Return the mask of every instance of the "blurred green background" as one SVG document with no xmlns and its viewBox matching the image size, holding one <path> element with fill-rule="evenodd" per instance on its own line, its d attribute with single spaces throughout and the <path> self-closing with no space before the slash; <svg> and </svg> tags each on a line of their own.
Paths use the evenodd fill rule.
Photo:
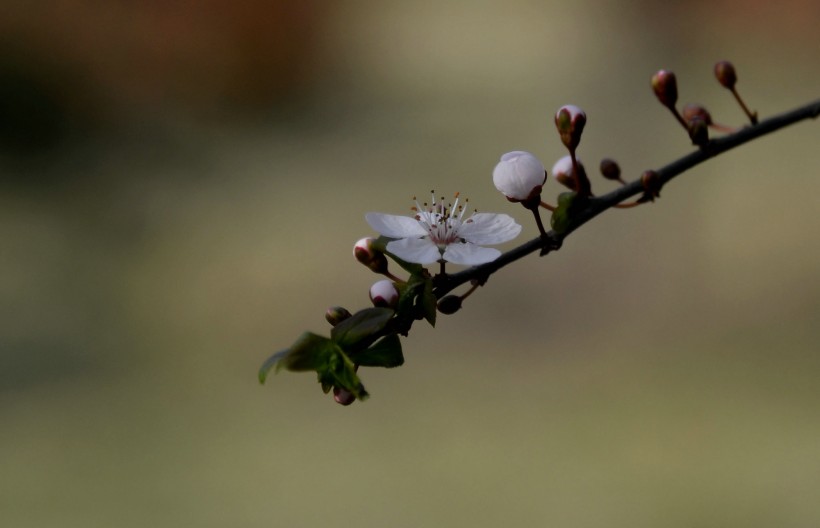
<svg viewBox="0 0 820 528">
<path fill-rule="evenodd" d="M 570 237 L 561 251 L 542 260 L 534 256 L 495 275 L 454 317 L 441 317 L 435 330 L 419 323 L 405 343 L 405 367 L 361 372 L 372 399 L 344 409 L 322 394 L 312 375 L 281 374 L 259 387 L 255 371 L 269 354 L 290 344 L 304 329 L 326 333 L 323 311 L 332 304 L 363 308 L 374 276 L 350 258 L 353 242 L 371 233 L 364 212 L 408 213 L 413 194 L 462 192 L 480 211 L 512 213 L 525 226 L 520 242 L 537 234 L 525 211 L 505 201 L 492 186 L 490 172 L 502 152 L 519 149 L 534 151 L 548 167 L 564 153 L 551 121 L 556 108 L 569 102 L 585 108 L 589 120 L 579 153 L 592 171 L 602 156 L 616 157 L 629 180 L 692 150 L 686 137 L 651 94 L 648 78 L 660 67 L 676 71 L 682 102 L 701 102 L 720 123 L 743 124 L 740 109 L 712 77 L 713 62 L 730 58 L 738 68 L 740 92 L 763 118 L 817 98 L 820 93 L 820 4 L 812 1 L 612 2 L 461 1 L 247 2 L 5 2 L 0 27 L 0 523 L 8 527 L 359 526 L 807 527 L 820 525 L 820 247 L 817 242 L 820 126 L 804 122 L 697 167 L 665 188 L 660 202 L 634 210 L 609 212 Z M 554 197 L 560 188 L 550 181 L 544 195 Z M 595 178 L 598 193 L 612 187 Z"/>
</svg>

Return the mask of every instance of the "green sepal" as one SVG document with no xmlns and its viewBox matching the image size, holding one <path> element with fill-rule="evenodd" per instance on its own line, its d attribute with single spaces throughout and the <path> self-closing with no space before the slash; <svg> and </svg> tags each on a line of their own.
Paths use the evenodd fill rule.
<svg viewBox="0 0 820 528">
<path fill-rule="evenodd" d="M 552 228 L 556 233 L 561 234 L 565 232 L 569 226 L 572 220 L 573 209 L 577 201 L 577 193 L 573 192 L 563 192 L 558 197 L 558 207 L 553 211 L 550 222 Z"/>
<path fill-rule="evenodd" d="M 264 383 L 271 369 L 275 367 L 275 373 L 284 368 L 291 371 L 317 371 L 327 364 L 338 347 L 328 338 L 309 332 L 304 332 L 291 347 L 278 352 L 269 357 L 261 366 L 258 374 L 260 383 Z"/>
<path fill-rule="evenodd" d="M 386 247 L 389 242 L 395 240 L 384 236 L 381 236 L 372 243 L 372 247 L 388 256 L 396 262 L 399 266 L 412 275 L 418 275 L 423 273 L 421 272 L 426 272 L 426 268 L 419 264 L 408 262 L 387 251 Z"/>
<path fill-rule="evenodd" d="M 424 317 L 432 327 L 435 327 L 437 311 L 437 299 L 433 291 L 433 286 L 431 278 L 427 278 L 424 285 L 423 291 L 421 295 L 421 305 Z"/>
<path fill-rule="evenodd" d="M 369 396 L 356 373 L 356 367 L 353 362 L 337 345 L 333 344 L 334 352 L 330 357 L 328 363 L 322 368 L 317 371 L 318 380 L 321 385 L 324 392 L 327 393 L 331 388 L 336 387 L 342 388 L 347 390 L 360 400 L 364 400 Z"/>
<path fill-rule="evenodd" d="M 396 327 L 404 336 L 414 321 L 424 318 L 434 325 L 436 316 L 435 307 L 436 300 L 432 288 L 432 280 L 425 269 L 421 274 L 411 275 L 406 283 L 396 285 L 399 292 L 399 298 L 396 311 Z"/>
<path fill-rule="evenodd" d="M 393 316 L 395 312 L 388 308 L 374 307 L 361 310 L 337 325 L 331 331 L 331 339 L 344 349 L 349 349 L 368 337 L 382 330 Z"/>
<path fill-rule="evenodd" d="M 397 334 L 391 334 L 381 339 L 368 348 L 350 355 L 357 365 L 371 367 L 380 367 L 391 368 L 400 366 L 404 363 L 404 359 L 400 340 Z"/>
</svg>

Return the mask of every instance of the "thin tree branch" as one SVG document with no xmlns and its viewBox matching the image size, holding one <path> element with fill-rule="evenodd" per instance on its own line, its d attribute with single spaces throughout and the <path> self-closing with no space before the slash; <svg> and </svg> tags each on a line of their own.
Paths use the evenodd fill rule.
<svg viewBox="0 0 820 528">
<path fill-rule="evenodd" d="M 505 266 L 538 250 L 542 256 L 559 248 L 567 236 L 602 212 L 631 197 L 645 192 L 640 178 L 607 194 L 589 199 L 584 208 L 573 213 L 570 226 L 560 234 L 553 231 L 547 232 L 546 237 L 537 237 L 503 254 L 497 260 L 456 273 L 436 277 L 434 293 L 439 299 L 457 287 L 471 281 L 482 284 L 488 280 L 489 276 Z M 732 134 L 711 140 L 703 147 L 655 171 L 662 186 L 678 175 L 699 164 L 752 140 L 806 119 L 816 119 L 820 113 L 820 99 L 813 102 L 762 121 L 753 126 L 747 126 Z"/>
</svg>

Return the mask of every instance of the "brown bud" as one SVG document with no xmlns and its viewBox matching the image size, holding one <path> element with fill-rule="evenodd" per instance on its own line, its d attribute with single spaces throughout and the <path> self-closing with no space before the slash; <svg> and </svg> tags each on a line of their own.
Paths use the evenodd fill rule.
<svg viewBox="0 0 820 528">
<path fill-rule="evenodd" d="M 706 145 L 709 140 L 707 123 L 699 116 L 692 116 L 687 122 L 688 131 L 692 144 L 702 147 Z"/>
<path fill-rule="evenodd" d="M 621 171 L 619 166 L 617 162 L 609 158 L 603 158 L 600 163 L 600 172 L 606 179 L 616 181 L 621 181 Z"/>
<path fill-rule="evenodd" d="M 438 311 L 444 314 L 448 315 L 456 313 L 462 306 L 462 298 L 458 296 L 454 295 L 447 295 L 438 301 L 437 305 Z"/>
<path fill-rule="evenodd" d="M 716 77 L 720 84 L 726 88 L 732 90 L 737 82 L 737 77 L 735 69 L 732 63 L 728 61 L 721 61 L 715 64 L 714 71 Z"/>
<path fill-rule="evenodd" d="M 654 92 L 659 101 L 667 108 L 673 109 L 678 99 L 678 94 L 675 73 L 665 70 L 660 70 L 652 76 L 651 83 Z"/>
<path fill-rule="evenodd" d="M 645 197 L 650 200 L 654 201 L 654 198 L 660 197 L 659 192 L 662 186 L 659 174 L 653 170 L 647 170 L 642 173 L 641 178 L 641 182 L 645 192 Z"/>
<path fill-rule="evenodd" d="M 682 113 L 684 119 L 688 124 L 693 117 L 698 117 L 704 121 L 710 127 L 713 123 L 710 113 L 702 105 L 690 103 L 684 106 Z"/>
<path fill-rule="evenodd" d="M 327 309 L 325 315 L 326 320 L 333 326 L 337 325 L 343 321 L 351 317 L 351 313 L 343 307 L 338 306 L 334 306 Z"/>
</svg>

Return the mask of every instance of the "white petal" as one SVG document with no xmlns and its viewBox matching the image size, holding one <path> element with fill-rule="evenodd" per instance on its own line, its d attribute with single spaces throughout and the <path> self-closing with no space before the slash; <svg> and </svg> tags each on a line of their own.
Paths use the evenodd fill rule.
<svg viewBox="0 0 820 528">
<path fill-rule="evenodd" d="M 505 214 L 480 213 L 476 213 L 461 225 L 458 231 L 458 236 L 469 242 L 477 244 L 496 244 L 505 242 L 513 239 L 519 234 L 522 228 L 513 218 Z"/>
<path fill-rule="evenodd" d="M 446 261 L 456 264 L 467 265 L 477 265 L 493 261 L 501 255 L 501 252 L 492 248 L 486 248 L 470 243 L 454 243 L 447 246 L 443 256 Z"/>
<path fill-rule="evenodd" d="M 406 216 L 401 216 L 370 212 L 365 215 L 366 220 L 373 229 L 386 237 L 395 238 L 418 237 L 424 236 L 428 234 L 426 230 L 413 218 Z"/>
<path fill-rule="evenodd" d="M 438 248 L 430 239 L 426 238 L 421 239 L 415 238 L 405 238 L 398 240 L 392 241 L 387 244 L 386 250 L 403 260 L 413 263 L 424 264 L 431 264 L 441 259 L 441 254 Z"/>
</svg>

